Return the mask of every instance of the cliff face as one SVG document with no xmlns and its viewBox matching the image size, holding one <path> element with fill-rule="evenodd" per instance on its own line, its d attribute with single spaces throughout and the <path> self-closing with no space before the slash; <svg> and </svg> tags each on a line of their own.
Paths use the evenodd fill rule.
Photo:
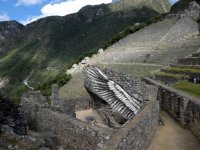
<svg viewBox="0 0 200 150">
<path fill-rule="evenodd" d="M 6 53 L 6 50 L 8 50 L 12 48 L 16 43 L 17 45 L 17 36 L 19 36 L 19 33 L 20 35 L 23 27 L 23 25 L 15 21 L 6 21 L 4 22 L 0 22 L 0 56 Z"/>
</svg>

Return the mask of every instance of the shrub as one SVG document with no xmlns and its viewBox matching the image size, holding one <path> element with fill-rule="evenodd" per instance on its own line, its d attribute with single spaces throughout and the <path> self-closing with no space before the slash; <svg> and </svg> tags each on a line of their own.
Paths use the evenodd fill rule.
<svg viewBox="0 0 200 150">
<path fill-rule="evenodd" d="M 58 75 L 54 78 L 50 79 L 46 82 L 41 84 L 36 87 L 36 90 L 39 90 L 44 94 L 42 95 L 49 96 L 51 95 L 51 90 L 52 84 L 58 84 L 59 87 L 63 86 L 65 84 L 71 79 L 71 75 L 68 75 L 63 73 Z"/>
</svg>

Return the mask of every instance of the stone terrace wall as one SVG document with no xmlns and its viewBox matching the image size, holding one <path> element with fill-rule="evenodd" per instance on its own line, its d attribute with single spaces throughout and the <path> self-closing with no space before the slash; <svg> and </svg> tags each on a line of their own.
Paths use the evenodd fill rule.
<svg viewBox="0 0 200 150">
<path fill-rule="evenodd" d="M 57 112 L 52 111 L 48 109 L 40 109 L 37 113 L 37 119 L 38 131 L 41 132 L 47 132 L 51 131 L 59 140 L 59 145 L 63 147 L 63 149 L 78 150 L 91 150 L 96 148 L 99 143 L 103 143 L 106 138 L 110 136 L 112 130 L 102 129 L 100 127 L 92 126 L 90 125 L 75 119 L 76 118 L 70 118 L 64 114 L 61 114 Z"/>
<path fill-rule="evenodd" d="M 200 58 L 190 57 L 192 58 L 183 58 L 178 60 L 178 64 L 183 65 L 200 65 Z"/>
<path fill-rule="evenodd" d="M 71 117 L 66 114 L 51 110 L 46 106 L 40 103 L 38 103 L 39 99 L 40 98 L 44 98 L 42 97 L 38 97 L 39 93 L 35 93 L 36 94 L 36 98 L 34 97 L 33 93 L 30 93 L 31 96 L 25 94 L 22 98 L 22 107 L 24 111 L 28 114 L 28 121 L 31 129 L 33 129 L 41 133 L 49 133 L 43 137 L 49 139 L 54 140 L 51 142 L 55 142 L 57 147 L 61 147 L 66 150 L 68 149 L 73 150 L 88 150 L 95 149 L 100 143 L 104 143 L 105 140 L 112 134 L 113 130 L 109 128 L 103 128 L 98 126 L 94 126 L 83 122 L 75 118 Z M 38 98 L 38 101 L 34 100 L 34 99 Z M 47 136 L 50 135 L 49 137 Z"/>
<path fill-rule="evenodd" d="M 179 42 L 189 38 L 193 36 L 195 36 L 199 35 L 199 29 L 197 21 L 196 21 L 192 18 L 187 16 L 185 17 L 184 17 L 178 20 L 176 23 L 170 30 L 163 39 L 163 41 L 168 42 Z"/>
<path fill-rule="evenodd" d="M 174 89 L 168 86 L 164 85 L 149 78 L 145 78 L 146 83 L 155 85 L 159 87 L 158 98 L 159 104 L 160 102 L 160 107 L 166 111 L 172 117 L 183 127 L 188 128 L 196 135 L 200 142 L 200 100 L 198 99 L 196 99 L 180 91 Z"/>
<path fill-rule="evenodd" d="M 158 125 L 159 111 L 159 106 L 157 101 L 153 101 L 150 103 L 140 112 L 131 120 L 125 124 L 122 128 L 117 131 L 112 135 L 110 140 L 101 148 L 104 150 L 146 150 L 148 147 L 150 143 Z"/>
<path fill-rule="evenodd" d="M 40 132 L 41 136 L 49 143 L 53 143 L 56 148 L 52 148 L 56 150 L 60 148 L 64 149 L 77 150 L 82 150 L 105 149 L 111 150 L 114 149 L 131 149 L 146 150 L 151 140 L 158 125 L 159 111 L 159 107 L 158 102 L 152 96 L 148 98 L 152 100 L 131 120 L 126 123 L 121 127 L 117 129 L 113 129 L 106 127 L 102 127 L 86 123 L 79 120 L 75 118 L 70 117 L 66 114 L 51 110 L 45 103 L 46 103 L 45 97 L 41 97 L 39 92 L 31 92 L 31 93 L 23 95 L 22 100 L 22 107 L 28 115 L 29 119 L 28 121 L 31 129 Z M 157 91 L 153 94 L 157 95 Z M 152 87 L 151 85 L 147 87 Z"/>
<path fill-rule="evenodd" d="M 174 64 L 172 65 L 171 63 L 170 67 L 183 68 L 187 68 L 200 69 L 200 65 L 192 66 L 194 65 L 184 65 Z"/>
</svg>

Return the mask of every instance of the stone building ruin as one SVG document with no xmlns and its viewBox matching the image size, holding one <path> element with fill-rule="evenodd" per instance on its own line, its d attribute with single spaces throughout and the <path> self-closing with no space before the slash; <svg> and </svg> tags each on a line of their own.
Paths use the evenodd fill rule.
<svg viewBox="0 0 200 150">
<path fill-rule="evenodd" d="M 70 101 L 66 99 L 64 100 L 62 99 L 60 100 L 67 103 L 61 105 L 59 97 L 57 93 L 56 86 L 55 84 L 52 89 L 53 92 L 51 98 L 53 98 L 54 103 L 51 103 L 51 105 L 47 105 L 47 99 L 38 92 L 31 91 L 23 95 L 22 100 L 22 106 L 23 110 L 27 113 L 28 119 L 29 129 L 39 133 L 42 138 L 48 139 L 49 143 L 53 143 L 57 147 L 53 147 L 51 144 L 48 146 L 54 149 L 58 149 L 62 147 L 64 149 L 80 149 L 108 149 L 111 144 L 116 149 L 121 149 L 122 146 L 126 149 L 133 149 L 137 148 L 142 150 L 147 148 L 153 136 L 155 131 L 158 124 L 159 109 L 158 104 L 156 100 L 156 96 L 149 96 L 148 89 L 154 90 L 156 94 L 157 88 L 153 88 L 154 86 L 145 87 L 145 85 L 137 79 L 132 79 L 125 74 L 107 69 L 106 68 L 105 72 L 110 77 L 121 85 L 130 93 L 132 94 L 136 91 L 150 100 L 137 114 L 133 119 L 124 122 L 120 117 L 113 119 L 109 112 L 103 107 L 97 107 L 98 105 L 94 100 L 90 105 L 91 108 L 95 109 L 102 121 L 101 123 L 97 122 L 86 122 L 76 118 L 76 115 L 70 115 L 70 113 L 62 110 L 68 105 Z M 120 132 L 124 132 L 117 141 L 117 143 L 115 139 Z M 122 124 L 118 123 L 116 120 L 123 122 Z M 145 141 L 143 140 L 145 137 L 149 137 Z M 130 88 L 134 85 L 134 89 Z M 74 109 L 70 111 L 73 113 Z"/>
<path fill-rule="evenodd" d="M 152 79 L 148 78 L 144 78 L 144 81 L 148 84 L 154 85 L 158 87 L 157 101 L 158 99 L 160 106 L 163 110 L 164 110 L 173 118 L 178 122 L 178 124 L 184 128 L 190 129 L 196 137 L 200 140 L 200 112 L 200 104 L 199 99 L 197 99 L 188 95 L 183 92 L 176 90 L 171 87 L 167 86 Z"/>
<path fill-rule="evenodd" d="M 0 132 L 7 133 L 15 133 L 19 135 L 26 135 L 27 133 L 27 118 L 26 113 L 23 112 L 21 106 L 16 105 L 12 100 L 7 100 L 1 97 L 0 100 Z"/>
<path fill-rule="evenodd" d="M 106 117 L 107 123 L 106 125 L 110 126 L 109 122 L 110 123 L 115 126 L 116 125 L 122 124 L 125 120 L 129 120 L 133 118 L 139 110 L 143 107 L 145 100 L 142 96 L 139 96 L 134 88 L 135 88 L 135 85 L 129 85 L 135 81 L 133 80 L 126 83 L 127 84 L 132 88 L 131 94 L 130 94 L 123 87 L 125 86 L 125 81 L 130 80 L 126 75 L 118 75 L 118 73 L 110 70 L 107 74 L 105 73 L 97 67 L 94 66 L 84 67 L 83 73 L 85 77 L 85 87 L 93 99 L 94 103 L 96 103 L 96 108 L 94 109 L 100 109 L 102 110 L 98 112 L 105 117 Z M 112 80 L 112 76 L 116 76 L 113 78 Z M 116 79 L 118 76 L 118 82 Z"/>
<path fill-rule="evenodd" d="M 89 101 L 85 100 L 89 103 L 77 104 L 77 101 L 85 101 L 81 98 L 76 101 L 72 100 L 59 98 L 57 85 L 53 85 L 52 91 L 51 104 L 47 104 L 47 98 L 37 91 L 30 91 L 22 96 L 22 109 L 27 113 L 28 117 L 27 121 L 30 129 L 38 133 L 38 136 L 48 142 L 47 146 L 53 149 L 88 150 L 92 149 L 101 150 L 108 150 L 112 149 L 119 150 L 123 149 L 128 150 L 132 149 L 137 150 L 145 150 L 147 149 L 158 126 L 159 114 L 160 108 L 164 109 L 169 114 L 182 126 L 189 129 L 199 138 L 200 129 L 199 131 L 200 122 L 199 109 L 200 106 L 199 101 L 167 86 L 159 83 L 149 78 L 146 78 L 142 81 L 136 78 L 131 78 L 125 74 L 108 69 L 103 70 L 111 79 L 119 84 L 131 95 L 135 96 L 135 94 L 150 101 L 131 119 L 125 121 L 120 118 L 114 116 L 112 111 L 109 111 L 109 107 L 104 107 L 104 104 L 98 102 L 93 100 Z M 164 37 L 162 42 L 178 42 L 183 41 L 195 35 L 199 34 L 198 24 L 191 18 L 191 14 L 184 13 L 187 15 L 178 15 L 181 19 L 175 23 L 169 32 Z M 113 61 L 125 63 L 134 61 L 139 62 L 144 59 L 142 59 L 136 55 L 130 55 L 131 51 L 122 53 L 116 51 L 113 55 L 109 54 L 108 61 L 100 60 L 103 62 L 107 62 L 109 63 Z M 97 118 L 87 119 L 94 121 L 88 122 L 80 119 L 75 115 L 77 109 L 94 109 L 101 121 L 99 123 Z M 85 60 L 83 65 L 79 65 L 80 71 L 85 65 Z M 188 30 L 184 28 L 189 26 L 194 26 L 194 28 L 187 28 Z M 90 95 L 95 99 L 97 98 L 93 95 Z M 76 64 L 73 68 L 77 68 Z"/>
</svg>

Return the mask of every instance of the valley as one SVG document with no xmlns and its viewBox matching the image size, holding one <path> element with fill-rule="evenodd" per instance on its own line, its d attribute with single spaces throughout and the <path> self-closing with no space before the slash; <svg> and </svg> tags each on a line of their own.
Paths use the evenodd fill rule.
<svg viewBox="0 0 200 150">
<path fill-rule="evenodd" d="M 180 0 L 171 7 L 168 0 L 151 0 L 124 0 L 107 5 L 86 6 L 77 13 L 61 17 L 47 17 L 24 26 L 17 25 L 17 31 L 10 34 L 15 40 L 7 47 L 6 35 L 0 39 L 0 70 L 1 80 L 0 85 L 6 85 L 0 90 L 20 104 L 15 106 L 13 102 L 0 101 L 0 118 L 4 121 L 0 128 L 6 135 L 0 133 L 0 143 L 4 143 L 3 148 L 9 147 L 10 139 L 14 141 L 13 147 L 17 146 L 23 149 L 67 149 L 71 150 L 75 149 L 86 150 L 94 149 L 101 150 L 114 149 L 155 150 L 164 149 L 187 150 L 199 148 L 200 132 L 200 116 L 199 85 L 197 81 L 200 73 L 199 69 L 200 27 L 200 6 L 198 1 Z M 22 138 L 16 134 L 11 135 L 11 130 L 24 134 Z M 12 112 L 18 112 L 19 117 Z"/>
</svg>

